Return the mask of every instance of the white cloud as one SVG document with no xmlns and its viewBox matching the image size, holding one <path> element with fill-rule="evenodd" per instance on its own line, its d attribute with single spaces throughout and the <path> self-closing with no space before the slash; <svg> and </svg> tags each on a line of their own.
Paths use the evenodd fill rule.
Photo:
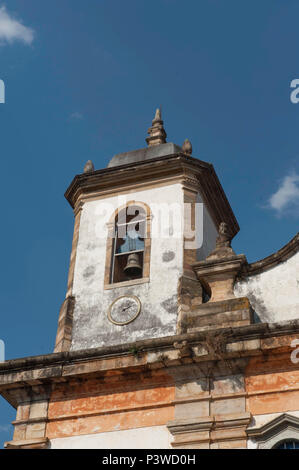
<svg viewBox="0 0 299 470">
<path fill-rule="evenodd" d="M 70 120 L 81 120 L 83 119 L 83 115 L 79 112 L 75 111 L 77 112 L 73 112 L 69 117 Z"/>
<path fill-rule="evenodd" d="M 282 213 L 282 211 L 292 209 L 299 209 L 299 180 L 299 175 L 294 172 L 284 177 L 278 189 L 269 199 L 269 207 L 276 211 L 280 216 Z M 299 210 L 298 211 L 299 216 Z"/>
<path fill-rule="evenodd" d="M 12 43 L 16 41 L 20 41 L 28 45 L 32 44 L 34 37 L 34 31 L 30 28 L 25 26 L 8 12 L 5 6 L 1 6 L 0 9 L 0 42 Z"/>
</svg>

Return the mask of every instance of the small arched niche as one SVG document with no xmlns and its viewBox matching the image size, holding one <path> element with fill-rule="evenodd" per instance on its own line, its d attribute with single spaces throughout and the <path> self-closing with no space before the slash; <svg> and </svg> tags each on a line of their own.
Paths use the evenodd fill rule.
<svg viewBox="0 0 299 470">
<path fill-rule="evenodd" d="M 106 256 L 105 281 L 105 288 L 110 288 L 117 287 L 121 285 L 128 285 L 145 282 L 149 282 L 150 268 L 150 250 L 151 246 L 150 233 L 150 211 L 148 206 L 141 202 L 131 201 L 127 205 L 117 209 L 111 218 L 108 224 L 108 230 Z"/>
</svg>

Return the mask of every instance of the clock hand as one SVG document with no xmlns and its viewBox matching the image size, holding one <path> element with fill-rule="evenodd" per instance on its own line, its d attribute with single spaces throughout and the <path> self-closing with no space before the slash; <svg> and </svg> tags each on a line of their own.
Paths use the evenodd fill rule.
<svg viewBox="0 0 299 470">
<path fill-rule="evenodd" d="M 130 306 L 126 307 L 125 306 L 122 310 L 122 312 L 123 312 L 129 309 L 130 308 L 132 307 Z"/>
</svg>

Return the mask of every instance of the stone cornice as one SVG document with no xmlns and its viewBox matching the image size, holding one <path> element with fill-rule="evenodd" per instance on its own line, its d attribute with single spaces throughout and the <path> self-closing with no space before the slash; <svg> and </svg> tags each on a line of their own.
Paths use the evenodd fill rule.
<svg viewBox="0 0 299 470">
<path fill-rule="evenodd" d="M 233 270 L 235 266 L 239 267 L 242 263 L 246 262 L 246 257 L 242 254 L 240 255 L 236 255 L 229 257 L 221 259 L 214 260 L 209 260 L 209 258 L 203 261 L 198 261 L 192 264 L 193 270 L 197 273 L 199 277 L 211 273 L 211 270 L 224 272 Z"/>
<path fill-rule="evenodd" d="M 48 447 L 49 443 L 49 439 L 47 438 L 35 438 L 37 439 L 32 439 L 6 442 L 4 446 L 7 449 L 45 449 Z"/>
<path fill-rule="evenodd" d="M 115 167 L 111 167 L 75 176 L 75 177 L 65 193 L 66 198 L 72 207 L 75 207 L 80 198 L 92 197 L 96 197 L 108 194 L 117 193 L 121 189 L 141 188 L 149 184 L 157 184 L 164 182 L 178 181 L 189 184 L 196 185 L 204 200 L 217 227 L 223 221 L 227 222 L 232 238 L 239 230 L 239 226 L 214 169 L 213 165 L 202 161 L 182 153 L 178 153 L 141 162 L 133 163 Z"/>
<path fill-rule="evenodd" d="M 299 251 L 299 231 L 287 244 L 277 251 L 267 257 L 255 262 L 248 264 L 244 267 L 242 272 L 242 276 L 249 276 L 262 273 L 286 261 Z"/>
<path fill-rule="evenodd" d="M 85 374 L 84 368 L 87 363 L 95 364 L 89 372 L 100 372 L 114 368 L 109 361 L 117 359 L 117 363 L 120 368 L 137 368 L 142 369 L 147 368 L 149 364 L 160 361 L 162 365 L 171 365 L 172 359 L 176 362 L 186 358 L 181 358 L 175 344 L 186 341 L 190 347 L 201 347 L 207 336 L 221 331 L 221 335 L 227 337 L 227 350 L 228 356 L 234 357 L 234 348 L 232 344 L 247 341 L 252 341 L 299 334 L 299 320 L 293 320 L 274 324 L 262 323 L 233 328 L 225 328 L 153 339 L 149 339 L 127 344 L 77 351 L 70 351 L 10 360 L 0 364 L 0 391 L 7 389 L 13 384 L 21 387 L 26 384 L 37 384 L 48 383 L 51 378 L 61 376 L 62 367 L 68 368 L 68 377 Z M 206 352 L 199 360 L 209 361 L 216 359 Z M 99 361 L 106 360 L 110 363 L 104 368 L 99 367 Z M 165 361 L 162 354 L 166 351 L 170 353 L 169 358 Z M 245 347 L 241 354 L 246 357 L 248 352 Z M 258 355 L 261 347 L 257 347 Z M 238 357 L 241 357 L 237 347 Z M 280 347 L 277 343 L 274 348 Z M 189 357 L 185 360 L 190 361 Z"/>
</svg>

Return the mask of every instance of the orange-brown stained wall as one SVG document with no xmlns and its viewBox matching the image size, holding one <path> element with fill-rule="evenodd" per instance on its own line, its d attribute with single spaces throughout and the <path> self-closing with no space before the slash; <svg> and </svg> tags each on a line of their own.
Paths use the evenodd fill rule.
<svg viewBox="0 0 299 470">
<path fill-rule="evenodd" d="M 107 376 L 95 379 L 70 381 L 57 385 L 52 393 L 49 405 L 46 436 L 51 439 L 55 438 L 112 431 L 165 425 L 170 421 L 174 420 L 175 386 L 173 378 L 162 370 L 157 370 L 150 373 L 133 374 L 114 376 L 108 372 Z M 246 402 L 246 409 L 253 415 L 257 415 L 293 411 L 299 411 L 299 366 L 291 361 L 290 352 L 279 354 L 268 354 L 250 359 L 245 372 Z M 235 413 L 233 406 L 229 412 Z"/>
<path fill-rule="evenodd" d="M 102 379 L 85 381 L 81 383 L 59 385 L 52 393 L 48 411 L 48 421 L 46 433 L 48 438 L 66 437 L 83 434 L 89 434 L 110 431 L 152 426 L 163 425 L 174 418 L 174 407 L 173 403 L 175 392 L 173 381 L 168 375 L 157 373 L 154 378 L 140 377 L 140 381 L 120 379 L 114 382 L 110 380 L 106 384 Z"/>
<path fill-rule="evenodd" d="M 263 357 L 252 358 L 247 366 L 245 380 L 247 396 L 247 410 L 253 415 L 292 411 L 299 411 L 299 369 L 298 364 L 293 364 L 290 357 L 290 353 L 284 353 L 282 354 L 271 355 Z"/>
</svg>

